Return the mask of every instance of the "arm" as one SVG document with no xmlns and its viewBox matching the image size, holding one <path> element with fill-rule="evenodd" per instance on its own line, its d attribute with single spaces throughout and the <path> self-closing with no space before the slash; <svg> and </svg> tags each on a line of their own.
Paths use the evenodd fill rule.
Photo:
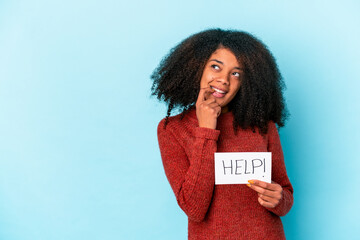
<svg viewBox="0 0 360 240">
<path fill-rule="evenodd" d="M 211 201 L 214 187 L 214 153 L 217 149 L 217 141 L 220 131 L 212 129 L 197 127 L 194 132 L 194 140 L 190 145 L 189 157 L 183 148 L 176 139 L 176 134 L 171 130 L 170 123 L 164 130 L 164 119 L 159 123 L 158 130 L 158 138 L 160 150 L 166 176 L 175 194 L 178 203 L 182 210 L 186 213 L 190 220 L 199 222 L 203 220 L 206 214 Z"/>
<path fill-rule="evenodd" d="M 268 139 L 268 151 L 272 153 L 272 180 L 280 185 L 283 189 L 281 198 L 278 205 L 274 208 L 266 208 L 270 211 L 279 216 L 283 216 L 287 214 L 290 210 L 293 204 L 293 188 L 287 175 L 284 159 L 283 153 L 278 132 L 276 126 L 274 122 L 269 122 Z"/>
</svg>

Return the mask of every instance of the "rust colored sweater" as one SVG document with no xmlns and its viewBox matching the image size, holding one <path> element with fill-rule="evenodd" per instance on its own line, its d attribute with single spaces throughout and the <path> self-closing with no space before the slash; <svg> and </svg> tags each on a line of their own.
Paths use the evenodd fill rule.
<svg viewBox="0 0 360 240">
<path fill-rule="evenodd" d="M 164 130 L 164 119 L 158 124 L 158 138 L 161 155 L 166 176 L 175 194 L 178 204 L 188 217 L 188 239 L 249 239 L 254 240 L 258 239 L 277 240 L 286 239 L 280 217 L 288 213 L 293 203 L 293 189 L 286 172 L 280 140 L 276 126 L 273 122 L 269 122 L 269 129 L 267 135 L 261 135 L 257 131 L 239 129 L 236 136 L 233 129 L 233 114 L 230 112 L 220 115 L 217 122 L 217 129 L 199 128 L 195 109 L 191 109 L 182 120 L 179 115 L 170 117 L 168 124 Z M 261 206 L 258 201 L 258 196 L 256 192 L 243 184 L 215 185 L 214 166 L 214 152 L 266 152 L 272 152 L 272 180 L 283 187 L 283 196 L 278 205 L 272 209 Z"/>
</svg>

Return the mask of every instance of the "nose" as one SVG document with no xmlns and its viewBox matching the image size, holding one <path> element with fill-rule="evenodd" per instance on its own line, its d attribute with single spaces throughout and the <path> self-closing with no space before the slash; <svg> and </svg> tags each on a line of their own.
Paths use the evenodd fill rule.
<svg viewBox="0 0 360 240">
<path fill-rule="evenodd" d="M 225 75 L 221 75 L 223 76 L 219 76 L 216 80 L 218 82 L 223 85 L 229 85 L 229 76 Z"/>
</svg>

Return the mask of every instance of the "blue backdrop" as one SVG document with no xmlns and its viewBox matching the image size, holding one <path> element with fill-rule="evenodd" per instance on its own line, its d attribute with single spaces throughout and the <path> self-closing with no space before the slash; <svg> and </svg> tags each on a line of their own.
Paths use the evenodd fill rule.
<svg viewBox="0 0 360 240">
<path fill-rule="evenodd" d="M 11 1 L 2 0 L 0 7 L 0 239 L 10 240 L 147 239 L 187 239 L 187 218 L 178 206 L 164 173 L 157 142 L 156 129 L 158 123 L 166 114 L 166 107 L 150 96 L 151 81 L 149 76 L 168 50 L 190 34 L 212 27 L 230 28 L 248 31 L 263 40 L 274 54 L 287 85 L 286 97 L 291 116 L 286 127 L 280 131 L 288 173 L 294 187 L 294 207 L 283 219 L 287 239 L 356 239 L 360 236 L 359 177 L 359 115 L 360 17 L 360 3 L 356 1 L 282 1 L 242 1 L 238 0 L 220 1 L 195 1 L 191 0 L 173 1 L 57 0 Z"/>
</svg>

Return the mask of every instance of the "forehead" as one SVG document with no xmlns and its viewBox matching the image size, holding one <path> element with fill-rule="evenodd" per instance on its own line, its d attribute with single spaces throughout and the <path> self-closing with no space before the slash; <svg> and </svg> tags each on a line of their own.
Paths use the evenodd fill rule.
<svg viewBox="0 0 360 240">
<path fill-rule="evenodd" d="M 226 48 L 219 48 L 213 52 L 208 60 L 208 62 L 212 61 L 213 60 L 217 60 L 222 62 L 227 65 L 233 65 L 236 67 L 242 67 L 242 63 L 237 58 L 231 50 Z"/>
</svg>

